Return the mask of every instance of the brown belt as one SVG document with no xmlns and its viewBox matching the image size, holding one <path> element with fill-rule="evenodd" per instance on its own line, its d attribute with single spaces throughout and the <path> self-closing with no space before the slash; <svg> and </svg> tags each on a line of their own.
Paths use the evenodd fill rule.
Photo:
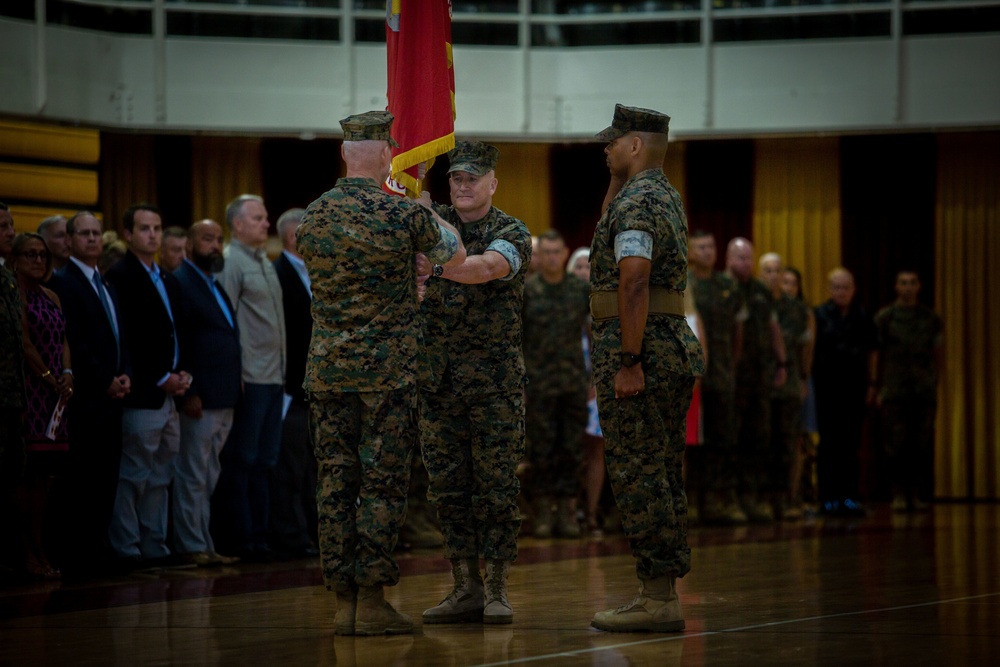
<svg viewBox="0 0 1000 667">
<path fill-rule="evenodd" d="M 661 288 L 654 288 L 649 289 L 649 314 L 663 314 L 683 317 L 685 313 L 683 292 Z M 590 294 L 590 309 L 593 319 L 597 321 L 618 318 L 618 291 L 597 291 Z"/>
</svg>

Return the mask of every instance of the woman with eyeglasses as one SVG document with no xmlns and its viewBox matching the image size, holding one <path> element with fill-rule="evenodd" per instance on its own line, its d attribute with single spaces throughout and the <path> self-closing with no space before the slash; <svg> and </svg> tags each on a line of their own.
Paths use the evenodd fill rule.
<svg viewBox="0 0 1000 667">
<path fill-rule="evenodd" d="M 26 573 L 32 576 L 49 579 L 59 578 L 60 572 L 49 563 L 45 552 L 43 539 L 48 498 L 53 479 L 66 464 L 68 448 L 67 426 L 63 411 L 74 390 L 69 348 L 65 336 L 66 325 L 58 295 L 43 285 L 52 275 L 52 259 L 43 237 L 34 233 L 21 233 L 13 241 L 13 267 L 22 296 L 25 358 L 25 379 L 27 398 L 26 422 L 27 464 L 24 477 L 17 490 L 17 500 L 20 513 L 21 542 Z"/>
</svg>

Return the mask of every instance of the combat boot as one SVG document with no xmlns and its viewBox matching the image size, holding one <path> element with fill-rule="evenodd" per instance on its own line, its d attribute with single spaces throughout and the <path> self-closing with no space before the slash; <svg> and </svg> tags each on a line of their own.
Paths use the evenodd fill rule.
<svg viewBox="0 0 1000 667">
<path fill-rule="evenodd" d="M 616 609 L 599 612 L 593 616 L 591 625 L 598 629 L 613 632 L 678 632 L 684 630 L 685 625 L 676 588 L 676 579 L 672 575 L 652 580 L 640 581 L 639 593 L 632 601 Z"/>
<path fill-rule="evenodd" d="M 485 606 L 483 614 L 483 622 L 489 624 L 512 624 L 513 612 L 507 598 L 507 579 L 510 565 L 510 561 L 496 560 L 489 560 L 486 566 L 485 593 Z"/>
<path fill-rule="evenodd" d="M 484 592 L 483 583 L 478 567 L 478 559 L 463 560 L 455 559 L 451 561 L 454 584 L 453 589 L 440 604 L 423 612 L 422 617 L 424 624 L 435 624 L 475 622 L 482 622 L 484 607 Z"/>
<path fill-rule="evenodd" d="M 383 586 L 361 587 L 357 595 L 357 603 L 355 615 L 355 635 L 406 634 L 413 633 L 413 623 L 409 617 L 396 611 L 384 598 Z"/>
<path fill-rule="evenodd" d="M 751 522 L 758 523 L 769 523 L 773 522 L 775 518 L 773 509 L 770 504 L 758 497 L 753 495 L 747 495 L 744 499 L 743 506 L 747 517 Z"/>
<path fill-rule="evenodd" d="M 339 591 L 336 593 L 337 603 L 337 611 L 335 615 L 335 628 L 334 633 L 337 635 L 355 635 L 355 622 L 357 598 L 357 591 Z"/>
<path fill-rule="evenodd" d="M 728 498 L 715 494 L 706 500 L 701 516 L 701 520 L 705 523 L 711 524 L 734 525 L 743 524 L 747 522 L 747 516 L 731 496 Z"/>
<path fill-rule="evenodd" d="M 567 538 L 580 538 L 581 532 L 580 528 L 576 515 L 576 511 L 570 499 L 566 498 L 561 498 L 558 502 L 556 531 L 560 537 Z"/>
<path fill-rule="evenodd" d="M 539 497 L 536 502 L 536 508 L 534 520 L 533 535 L 537 538 L 546 538 L 551 537 L 553 526 L 552 499 L 548 497 Z"/>
</svg>

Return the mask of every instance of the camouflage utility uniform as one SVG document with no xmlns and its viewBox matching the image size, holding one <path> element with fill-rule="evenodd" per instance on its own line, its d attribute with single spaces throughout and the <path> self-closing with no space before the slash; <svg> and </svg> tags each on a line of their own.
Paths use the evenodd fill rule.
<svg viewBox="0 0 1000 667">
<path fill-rule="evenodd" d="M 524 456 L 524 399 L 525 370 L 521 342 L 521 315 L 524 281 L 531 254 L 531 234 L 522 222 L 493 207 L 482 220 L 462 223 L 453 207 L 438 207 L 438 213 L 459 229 L 468 257 L 498 251 L 511 266 L 508 276 L 481 284 L 464 284 L 431 277 L 422 308 L 425 324 L 425 363 L 422 369 L 420 431 L 422 454 L 430 480 L 429 498 L 441 521 L 445 557 L 451 560 L 464 559 L 515 561 L 520 520 L 517 504 L 519 485 L 515 469 Z"/>
<path fill-rule="evenodd" d="M 566 274 L 559 283 L 550 284 L 538 273 L 528 278 L 524 285 L 523 334 L 524 355 L 528 380 L 527 388 L 526 425 L 528 457 L 536 487 L 542 495 L 558 498 L 575 498 L 578 488 L 578 474 L 581 461 L 582 438 L 587 422 L 587 396 L 589 385 L 589 374 L 586 370 L 582 343 L 582 333 L 589 318 L 589 284 L 573 274 Z"/>
<path fill-rule="evenodd" d="M 367 178 L 341 178 L 333 188 L 310 205 L 297 232 L 298 250 L 308 266 L 313 298 L 313 330 L 304 385 L 311 399 L 311 429 L 318 468 L 317 498 L 323 575 L 327 589 L 344 592 L 363 587 L 397 584 L 400 573 L 392 555 L 405 509 L 411 459 L 415 443 L 417 398 L 416 385 L 418 350 L 421 342 L 414 256 L 420 250 L 442 262 L 450 258 L 439 227 L 429 212 L 417 203 L 384 193 L 379 183 Z"/>
<path fill-rule="evenodd" d="M 735 502 L 736 490 L 736 443 L 735 364 L 736 344 L 735 337 L 738 325 L 748 317 L 742 292 L 734 278 L 723 272 L 714 272 L 710 278 L 701 281 L 689 274 L 698 312 L 704 325 L 708 355 L 706 372 L 701 381 L 702 420 L 705 446 L 704 459 L 704 490 L 719 502 Z"/>
<path fill-rule="evenodd" d="M 750 278 L 746 283 L 739 283 L 748 311 L 748 317 L 744 324 L 742 349 L 736 371 L 736 410 L 738 490 L 750 510 L 758 500 L 757 495 L 766 488 L 769 467 L 770 425 L 770 394 L 776 369 L 771 336 L 771 324 L 776 318 L 772 296 L 760 280 Z"/>
<path fill-rule="evenodd" d="M 692 395 L 694 377 L 704 372 L 704 360 L 699 343 L 682 315 L 649 314 L 643 336 L 642 365 L 646 390 L 634 397 L 615 399 L 614 379 L 621 366 L 621 329 L 617 317 L 593 322 L 593 363 L 599 408 L 606 441 L 606 462 L 609 476 L 641 581 L 667 576 L 683 577 L 690 569 L 690 550 L 687 540 L 687 503 L 681 476 L 685 439 L 685 419 Z M 619 272 L 615 251 L 615 237 L 625 231 L 642 231 L 652 236 L 650 288 L 664 288 L 679 294 L 685 289 L 687 269 L 687 222 L 680 197 L 660 169 L 644 170 L 626 181 L 598 223 L 591 249 L 591 291 L 618 292 Z"/>
<path fill-rule="evenodd" d="M 790 487 L 790 474 L 792 455 L 802 430 L 803 383 L 807 370 L 802 368 L 802 349 L 810 341 L 809 308 L 801 301 L 784 295 L 774 301 L 775 310 L 785 345 L 787 380 L 781 387 L 771 389 L 770 427 L 771 443 L 769 465 L 765 480 L 765 490 L 775 494 L 775 500 L 786 498 Z"/>
<path fill-rule="evenodd" d="M 942 343 L 942 319 L 928 307 L 920 305 L 910 307 L 894 304 L 879 310 L 875 318 L 879 351 L 881 385 L 879 391 L 881 401 L 885 451 L 895 491 L 908 497 L 926 499 L 933 495 L 931 486 L 934 432 L 937 400 L 938 371 L 935 358 Z"/>
</svg>

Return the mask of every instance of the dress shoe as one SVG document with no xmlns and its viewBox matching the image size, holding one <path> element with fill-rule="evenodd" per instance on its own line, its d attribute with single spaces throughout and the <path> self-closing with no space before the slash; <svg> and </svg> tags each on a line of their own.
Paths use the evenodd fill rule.
<svg viewBox="0 0 1000 667">
<path fill-rule="evenodd" d="M 241 559 L 236 556 L 230 556 L 224 555 L 214 552 L 210 552 L 210 554 L 218 563 L 223 566 L 232 565 L 239 563 Z"/>
<path fill-rule="evenodd" d="M 219 566 L 223 564 L 219 557 L 215 554 L 210 552 L 195 552 L 191 553 L 178 554 L 177 558 L 181 562 L 200 567 L 212 567 Z"/>
<path fill-rule="evenodd" d="M 139 555 L 133 555 L 131 556 L 119 556 L 114 559 L 108 569 L 110 574 L 126 574 L 146 568 L 145 560 Z"/>
</svg>

